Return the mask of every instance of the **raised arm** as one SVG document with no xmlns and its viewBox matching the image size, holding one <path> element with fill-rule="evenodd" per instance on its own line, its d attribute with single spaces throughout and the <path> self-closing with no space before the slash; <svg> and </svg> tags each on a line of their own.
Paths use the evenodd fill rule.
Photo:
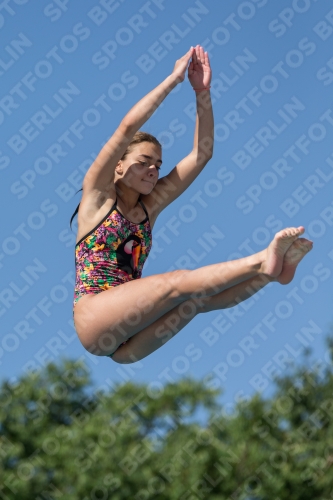
<svg viewBox="0 0 333 500">
<path fill-rule="evenodd" d="M 158 197 L 162 200 L 159 205 L 159 212 L 162 210 L 184 192 L 200 173 L 206 164 L 211 158 L 213 153 L 214 131 L 214 124 L 212 106 L 210 94 L 211 70 L 208 53 L 204 51 L 201 46 L 196 46 L 188 70 L 188 77 L 191 84 L 196 95 L 196 120 L 194 136 L 193 149 L 184 159 L 180 161 L 168 175 L 160 179 L 155 188 L 156 192 L 164 193 L 164 196 Z"/>
<path fill-rule="evenodd" d="M 188 76 L 191 84 L 196 95 L 196 106 L 197 110 L 193 149 L 191 153 L 196 159 L 196 164 L 193 169 L 198 169 L 197 176 L 205 165 L 211 158 L 213 153 L 214 131 L 214 124 L 212 106 L 210 92 L 211 74 L 211 70 L 208 53 L 204 51 L 202 47 L 197 46 L 188 69 Z"/>
<path fill-rule="evenodd" d="M 104 146 L 86 174 L 83 185 L 83 190 L 86 192 L 94 189 L 98 191 L 109 192 L 112 187 L 114 179 L 114 171 L 134 135 L 149 118 L 170 92 L 177 84 L 184 80 L 187 67 L 194 49 L 192 47 L 184 56 L 177 61 L 171 75 L 139 101 L 126 115 L 115 132 L 109 140 Z"/>
</svg>

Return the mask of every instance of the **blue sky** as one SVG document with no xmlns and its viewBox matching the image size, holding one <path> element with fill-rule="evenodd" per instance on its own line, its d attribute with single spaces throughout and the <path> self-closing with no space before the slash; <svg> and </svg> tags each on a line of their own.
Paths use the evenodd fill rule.
<svg viewBox="0 0 333 500">
<path fill-rule="evenodd" d="M 222 400 L 228 405 L 261 389 L 266 396 L 273 390 L 272 376 L 286 372 L 288 359 L 300 364 L 305 347 L 313 348 L 311 363 L 327 361 L 324 339 L 332 322 L 333 222 L 332 192 L 333 176 L 333 61 L 332 57 L 333 11 L 329 2 L 306 0 L 212 2 L 188 0 L 181 2 L 154 1 L 141 3 L 107 1 L 78 3 L 61 0 L 23 3 L 8 2 L 0 13 L 1 47 L 0 54 L 0 122 L 1 132 L 0 165 L 2 212 L 0 251 L 1 376 L 14 379 L 29 369 L 35 370 L 62 356 L 83 360 L 98 386 L 129 380 L 146 382 L 157 392 L 165 382 L 191 375 L 225 391 Z M 134 103 L 171 73 L 176 59 L 199 42 L 209 51 L 213 72 L 212 91 L 216 130 L 214 157 L 191 187 L 158 218 L 153 235 L 155 244 L 144 271 L 144 277 L 176 268 L 204 266 L 261 251 L 281 227 L 304 225 L 315 249 L 301 264 L 293 283 L 285 287 L 273 285 L 239 307 L 197 317 L 168 344 L 141 362 L 126 366 L 86 354 L 71 325 L 73 289 L 75 233 L 69 229 L 69 219 L 81 197 L 77 193 L 88 165 Z M 143 129 L 157 136 L 164 145 L 162 174 L 167 173 L 192 148 L 194 94 L 187 80 L 175 89 Z"/>
</svg>

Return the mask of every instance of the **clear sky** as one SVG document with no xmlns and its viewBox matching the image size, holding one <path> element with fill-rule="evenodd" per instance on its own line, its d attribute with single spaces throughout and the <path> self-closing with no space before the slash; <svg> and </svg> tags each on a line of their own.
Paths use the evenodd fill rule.
<svg viewBox="0 0 333 500">
<path fill-rule="evenodd" d="M 0 150 L 1 202 L 2 209 L 0 247 L 0 315 L 1 321 L 0 376 L 14 379 L 27 371 L 40 369 L 44 364 L 64 356 L 76 359 L 83 358 L 97 386 L 130 380 L 149 383 L 151 391 L 161 391 L 163 383 L 191 375 L 225 391 L 222 400 L 228 405 L 259 390 L 266 396 L 271 393 L 273 375 L 285 372 L 290 361 L 300 364 L 305 348 L 313 348 L 311 363 L 325 363 L 325 340 L 332 318 L 333 226 L 333 98 L 333 4 L 323 0 L 273 0 L 213 2 L 195 0 L 134 2 L 109 0 L 77 2 L 70 0 L 39 1 L 8 0 L 0 5 L 0 76 L 1 80 L 0 113 L 1 141 Z M 154 246 L 144 271 L 145 276 L 180 268 L 194 268 L 247 255 L 262 250 L 281 227 L 304 225 L 315 248 L 303 261 L 293 282 L 287 286 L 273 285 L 237 308 L 200 315 L 161 349 L 135 365 L 117 365 L 109 359 L 89 356 L 78 340 L 72 325 L 75 232 L 69 229 L 69 219 L 79 201 L 83 175 L 96 154 L 134 103 L 171 73 L 176 59 L 199 42 L 209 52 L 213 71 L 212 91 L 216 130 L 214 156 L 194 184 L 160 216 L 153 231 Z M 167 173 L 192 148 L 194 93 L 187 80 L 173 91 L 143 129 L 157 136 L 164 145 L 162 175 Z"/>
</svg>

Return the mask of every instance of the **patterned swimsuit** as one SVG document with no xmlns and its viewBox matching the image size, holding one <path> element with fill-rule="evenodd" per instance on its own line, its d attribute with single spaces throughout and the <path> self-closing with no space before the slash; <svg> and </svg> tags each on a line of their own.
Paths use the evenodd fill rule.
<svg viewBox="0 0 333 500">
<path fill-rule="evenodd" d="M 102 221 L 76 244 L 75 252 L 76 278 L 74 297 L 74 306 L 83 295 L 99 293 L 110 288 L 141 277 L 143 266 L 148 256 L 152 243 L 151 228 L 147 211 L 143 203 L 139 201 L 146 215 L 145 219 L 141 222 L 136 224 L 126 219 L 116 208 L 117 199 L 112 208 Z"/>
</svg>

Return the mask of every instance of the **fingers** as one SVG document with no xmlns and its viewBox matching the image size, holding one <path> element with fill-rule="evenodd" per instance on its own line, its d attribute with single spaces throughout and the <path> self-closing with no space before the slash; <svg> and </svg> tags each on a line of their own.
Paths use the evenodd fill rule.
<svg viewBox="0 0 333 500">
<path fill-rule="evenodd" d="M 189 61 L 192 56 L 194 51 L 195 51 L 195 48 L 193 47 L 189 48 L 191 49 L 182 57 L 186 60 Z"/>
<path fill-rule="evenodd" d="M 204 54 L 204 50 L 202 46 L 199 46 L 200 61 L 202 65 L 203 64 L 204 64 L 205 59 Z"/>
<path fill-rule="evenodd" d="M 195 65 L 198 63 L 197 54 L 197 50 L 199 46 L 196 46 L 194 49 L 192 56 L 193 65 L 194 63 Z"/>
<path fill-rule="evenodd" d="M 199 73 L 199 74 L 205 72 L 209 71 L 210 65 L 209 57 L 207 52 L 205 52 L 203 47 L 199 45 L 195 47 L 191 47 L 187 53 L 184 56 L 183 55 L 179 61 L 181 65 L 185 64 L 188 65 L 188 70 L 190 74 Z"/>
<path fill-rule="evenodd" d="M 209 57 L 208 52 L 205 52 L 204 55 L 204 63 L 203 63 L 205 67 L 205 71 L 211 71 L 211 66 Z"/>
<path fill-rule="evenodd" d="M 205 52 L 203 48 L 204 47 L 200 47 L 200 63 L 207 68 L 210 68 L 210 61 L 209 56 L 207 51 Z"/>
<path fill-rule="evenodd" d="M 193 48 L 192 59 L 193 64 L 196 65 L 198 64 L 211 66 L 210 65 L 209 57 L 207 52 L 205 52 L 203 47 L 199 45 L 197 45 L 197 46 Z"/>
<path fill-rule="evenodd" d="M 209 67 L 210 67 L 210 61 L 208 53 L 209 52 L 205 52 L 205 65 Z"/>
</svg>

